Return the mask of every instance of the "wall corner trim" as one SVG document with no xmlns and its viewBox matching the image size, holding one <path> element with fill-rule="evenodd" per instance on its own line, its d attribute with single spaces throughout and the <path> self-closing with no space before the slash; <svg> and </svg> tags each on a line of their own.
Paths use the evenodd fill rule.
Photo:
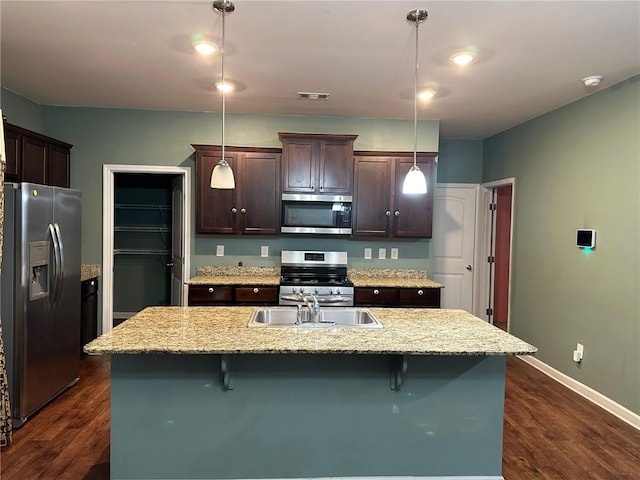
<svg viewBox="0 0 640 480">
<path fill-rule="evenodd" d="M 553 379 L 595 404 L 610 413 L 637 429 L 640 430 L 640 415 L 635 413 L 611 399 L 567 375 L 553 368 L 536 358 L 528 356 L 519 356 L 519 358 Z"/>
</svg>

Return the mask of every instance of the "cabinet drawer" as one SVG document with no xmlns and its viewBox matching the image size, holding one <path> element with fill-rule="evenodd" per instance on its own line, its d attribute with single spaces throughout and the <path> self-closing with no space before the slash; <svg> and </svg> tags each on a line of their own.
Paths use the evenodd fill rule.
<svg viewBox="0 0 640 480">
<path fill-rule="evenodd" d="M 232 287 L 228 286 L 208 285 L 191 285 L 189 288 L 189 305 L 194 306 L 202 306 L 222 304 L 232 304 Z"/>
<path fill-rule="evenodd" d="M 277 304 L 278 300 L 278 287 L 266 287 L 262 286 L 260 287 L 236 287 L 236 295 L 235 299 L 238 304 L 242 303 L 271 304 Z"/>
<path fill-rule="evenodd" d="M 394 288 L 366 287 L 358 287 L 354 289 L 354 303 L 357 305 L 382 306 L 397 306 L 398 300 L 398 289 Z"/>
<path fill-rule="evenodd" d="M 414 306 L 419 307 L 436 308 L 440 308 L 440 288 L 401 288 L 399 294 L 400 298 L 399 302 L 401 307 L 409 307 Z"/>
</svg>

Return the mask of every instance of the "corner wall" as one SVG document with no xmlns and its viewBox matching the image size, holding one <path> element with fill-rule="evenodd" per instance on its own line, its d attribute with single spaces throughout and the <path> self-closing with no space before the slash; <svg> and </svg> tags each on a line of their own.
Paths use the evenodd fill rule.
<svg viewBox="0 0 640 480">
<path fill-rule="evenodd" d="M 516 177 L 512 267 L 511 332 L 538 347 L 540 360 L 619 403 L 635 413 L 640 414 L 640 135 L 640 77 L 636 77 L 551 112 L 486 140 L 483 155 L 483 178 L 485 182 L 510 177 Z M 575 247 L 577 228 L 597 229 L 597 248 L 589 253 Z M 572 352 L 578 342 L 585 346 L 584 361 L 579 365 L 572 362 Z"/>
</svg>

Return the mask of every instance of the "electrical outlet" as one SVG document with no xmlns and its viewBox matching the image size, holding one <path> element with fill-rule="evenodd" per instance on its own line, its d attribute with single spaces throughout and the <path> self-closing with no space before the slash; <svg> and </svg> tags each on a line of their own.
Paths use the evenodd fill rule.
<svg viewBox="0 0 640 480">
<path fill-rule="evenodd" d="M 364 251 L 364 259 L 372 259 L 372 249 L 370 248 L 365 248 Z"/>
<path fill-rule="evenodd" d="M 386 259 L 386 248 L 379 248 L 378 253 L 378 259 Z"/>
<path fill-rule="evenodd" d="M 220 256 L 220 257 L 224 256 L 224 245 L 217 245 L 216 248 L 216 256 Z"/>
<path fill-rule="evenodd" d="M 584 353 L 584 345 L 577 343 L 576 349 L 573 352 L 573 361 L 577 363 L 581 363 Z"/>
<path fill-rule="evenodd" d="M 398 259 L 398 252 L 399 254 L 398 248 L 391 248 L 391 259 L 396 260 Z"/>
<path fill-rule="evenodd" d="M 261 246 L 261 257 L 268 257 L 269 253 L 269 247 L 267 246 Z"/>
</svg>

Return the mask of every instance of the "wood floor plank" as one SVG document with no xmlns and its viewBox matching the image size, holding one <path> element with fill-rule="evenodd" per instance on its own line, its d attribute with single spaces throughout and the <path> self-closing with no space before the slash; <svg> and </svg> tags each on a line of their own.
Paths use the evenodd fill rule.
<svg viewBox="0 0 640 480">
<path fill-rule="evenodd" d="M 640 480 L 640 432 L 517 358 L 508 358 L 505 397 L 503 472 L 504 480 Z M 109 478 L 110 356 L 84 357 L 81 363 L 80 382 L 28 422 L 22 429 L 15 431 L 13 444 L 0 451 L 0 480 L 68 479 L 73 480 L 105 480 Z"/>
</svg>

